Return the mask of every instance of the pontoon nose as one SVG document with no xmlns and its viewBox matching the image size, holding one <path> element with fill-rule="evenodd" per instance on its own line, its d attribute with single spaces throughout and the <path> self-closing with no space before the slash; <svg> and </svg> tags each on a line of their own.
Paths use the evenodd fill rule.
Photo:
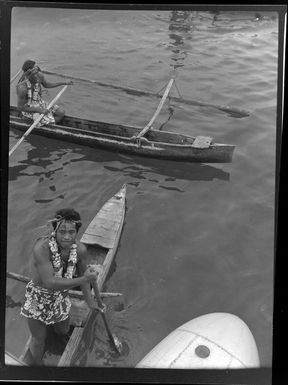
<svg viewBox="0 0 288 385">
<path fill-rule="evenodd" d="M 257 347 L 253 336 L 247 325 L 238 317 L 234 315 L 226 313 L 211 313 L 196 318 L 186 323 L 178 328 L 170 334 L 162 341 L 136 365 L 139 368 L 167 368 L 190 369 L 219 369 L 246 368 L 259 367 L 259 356 Z"/>
</svg>

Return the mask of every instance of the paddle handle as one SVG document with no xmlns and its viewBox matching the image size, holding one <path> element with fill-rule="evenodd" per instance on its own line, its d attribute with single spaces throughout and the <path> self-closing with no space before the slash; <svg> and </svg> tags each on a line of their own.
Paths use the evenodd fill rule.
<svg viewBox="0 0 288 385">
<path fill-rule="evenodd" d="M 7 278 L 13 279 L 23 283 L 27 283 L 30 282 L 31 279 L 29 277 L 25 276 L 15 273 L 7 271 L 6 274 Z M 106 298 L 123 296 L 123 293 L 111 292 L 100 292 L 100 297 Z M 69 290 L 69 296 L 72 298 L 76 298 L 80 300 L 83 300 L 83 293 L 79 291 L 73 290 Z"/>
<path fill-rule="evenodd" d="M 21 73 L 22 69 L 20 69 L 12 78 L 10 81 L 10 83 L 11 85 L 20 73 Z"/>
<path fill-rule="evenodd" d="M 12 148 L 9 152 L 9 156 L 10 156 L 29 134 L 41 120 L 44 116 L 46 114 L 40 114 L 40 115 L 34 122 L 31 126 L 20 139 Z M 68 86 L 69 85 L 65 85 L 62 90 L 58 93 L 54 99 L 48 104 L 47 109 L 50 109 L 57 101 L 67 88 Z"/>
<path fill-rule="evenodd" d="M 151 127 L 155 120 L 159 114 L 167 98 L 174 81 L 174 77 L 172 78 L 171 78 L 167 86 L 160 102 L 153 116 L 149 122 L 143 129 L 136 137 L 137 138 L 139 138 L 145 134 Z"/>
<path fill-rule="evenodd" d="M 105 307 L 104 306 L 102 301 L 101 298 L 97 282 L 97 280 L 96 279 L 91 282 L 92 284 L 92 288 L 93 286 L 95 298 L 97 302 L 97 305 L 101 308 Z"/>
</svg>

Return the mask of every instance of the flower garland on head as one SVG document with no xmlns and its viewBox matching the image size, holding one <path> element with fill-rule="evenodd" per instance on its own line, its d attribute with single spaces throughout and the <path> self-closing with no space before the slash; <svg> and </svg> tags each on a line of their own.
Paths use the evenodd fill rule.
<svg viewBox="0 0 288 385">
<path fill-rule="evenodd" d="M 58 245 L 55 238 L 57 229 L 59 226 L 61 222 L 59 221 L 55 230 L 55 231 L 52 232 L 48 242 L 52 256 L 51 257 L 53 267 L 55 271 L 55 277 L 63 277 L 63 262 L 61 258 L 61 254 L 60 254 L 58 249 Z M 71 246 L 67 266 L 67 268 L 63 278 L 66 278 L 71 279 L 73 276 L 76 267 L 77 261 L 77 244 L 75 243 Z"/>
</svg>

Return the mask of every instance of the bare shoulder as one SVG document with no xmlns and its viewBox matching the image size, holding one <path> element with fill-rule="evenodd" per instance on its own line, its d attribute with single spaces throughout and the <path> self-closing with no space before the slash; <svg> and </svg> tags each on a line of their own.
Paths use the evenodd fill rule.
<svg viewBox="0 0 288 385">
<path fill-rule="evenodd" d="M 76 242 L 77 246 L 78 256 L 81 257 L 85 257 L 87 253 L 87 248 L 85 244 L 79 241 Z"/>
<path fill-rule="evenodd" d="M 36 260 L 45 258 L 45 259 L 50 256 L 48 240 L 47 238 L 42 238 L 38 240 L 37 240 L 34 246 L 33 251 L 34 256 L 36 259 Z"/>
<path fill-rule="evenodd" d="M 84 272 L 86 268 L 88 262 L 88 258 L 87 249 L 86 245 L 80 242 L 81 241 L 76 241 L 77 247 L 77 251 L 78 261 L 77 268 L 80 275 L 82 275 Z"/>
</svg>

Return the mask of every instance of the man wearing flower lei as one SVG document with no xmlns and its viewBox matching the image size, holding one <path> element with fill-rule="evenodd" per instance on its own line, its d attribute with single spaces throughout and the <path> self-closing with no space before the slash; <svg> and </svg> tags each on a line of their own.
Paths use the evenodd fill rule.
<svg viewBox="0 0 288 385">
<path fill-rule="evenodd" d="M 21 309 L 21 314 L 27 318 L 29 328 L 32 336 L 31 343 L 29 347 L 32 357 L 34 365 L 43 365 L 42 359 L 44 352 L 45 341 L 47 334 L 47 326 L 52 324 L 56 333 L 64 335 L 68 333 L 69 329 L 69 314 L 71 306 L 71 302 L 67 290 L 80 286 L 83 292 L 84 298 L 90 308 L 94 309 L 98 308 L 96 303 L 91 295 L 90 286 L 90 282 L 96 279 L 99 272 L 97 265 L 87 267 L 87 247 L 76 239 L 78 231 L 81 225 L 81 219 L 79 213 L 72 209 L 61 209 L 56 213 L 55 218 L 51 220 L 53 230 L 50 236 L 38 239 L 35 244 L 33 251 L 32 270 L 32 280 L 26 285 L 25 302 Z"/>
<path fill-rule="evenodd" d="M 35 61 L 29 59 L 25 61 L 22 67 L 23 73 L 19 80 L 16 88 L 18 100 L 17 105 L 18 109 L 21 113 L 21 117 L 25 120 L 32 123 L 42 114 L 45 114 L 38 125 L 39 126 L 46 124 L 59 124 L 65 115 L 65 110 L 56 104 L 49 111 L 47 108 L 48 102 L 42 99 L 42 87 L 49 88 L 54 88 L 63 85 L 73 85 L 73 81 L 57 82 L 53 82 L 47 81 L 40 69 L 37 65 Z"/>
</svg>

